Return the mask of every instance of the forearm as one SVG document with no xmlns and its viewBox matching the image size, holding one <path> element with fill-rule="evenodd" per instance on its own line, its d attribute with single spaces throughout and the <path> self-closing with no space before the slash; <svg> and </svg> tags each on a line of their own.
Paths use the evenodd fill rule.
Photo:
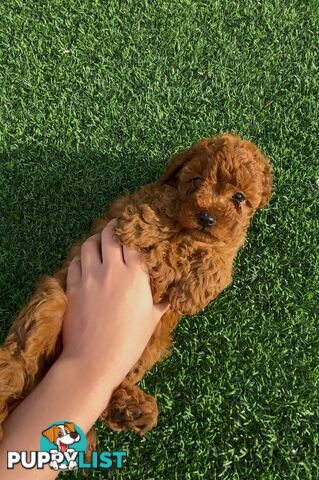
<svg viewBox="0 0 319 480">
<path fill-rule="evenodd" d="M 59 472 L 50 471 L 48 467 L 43 470 L 26 470 L 19 467 L 12 470 L 6 470 L 7 460 L 7 451 L 39 451 L 39 444 L 42 431 L 51 423 L 61 420 L 71 421 L 80 426 L 86 434 L 106 406 L 114 389 L 117 385 L 117 380 L 114 371 L 96 371 L 88 370 L 83 360 L 77 359 L 60 357 L 51 368 L 37 387 L 12 413 L 4 424 L 4 438 L 0 445 L 0 476 L 2 480 L 11 479 L 19 480 L 40 479 L 50 480 L 55 478 Z"/>
</svg>

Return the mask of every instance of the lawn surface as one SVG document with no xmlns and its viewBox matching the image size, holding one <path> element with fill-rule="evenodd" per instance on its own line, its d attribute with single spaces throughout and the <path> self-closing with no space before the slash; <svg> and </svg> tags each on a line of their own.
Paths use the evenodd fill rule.
<svg viewBox="0 0 319 480">
<path fill-rule="evenodd" d="M 0 9 L 0 329 L 3 338 L 12 319 L 32 293 L 38 275 L 53 272 L 73 242 L 89 229 L 92 219 L 103 212 L 115 197 L 157 179 L 171 154 L 212 133 L 230 131 L 253 140 L 269 155 L 274 167 L 275 187 L 271 205 L 255 217 L 247 243 L 236 263 L 234 283 L 200 315 L 184 319 L 174 335 L 175 347 L 173 355 L 146 376 L 141 385 L 157 397 L 160 410 L 159 426 L 141 439 L 132 433 L 113 433 L 99 423 L 99 450 L 128 450 L 126 470 L 90 474 L 89 479 L 113 478 L 139 480 L 212 480 L 299 480 L 319 478 L 319 382 L 318 271 L 315 267 L 318 257 L 319 152 L 318 145 L 318 69 L 319 1 L 273 0 L 152 1 L 52 0 L 2 0 Z M 83 478 L 83 474 L 71 473 L 63 478 Z"/>
</svg>

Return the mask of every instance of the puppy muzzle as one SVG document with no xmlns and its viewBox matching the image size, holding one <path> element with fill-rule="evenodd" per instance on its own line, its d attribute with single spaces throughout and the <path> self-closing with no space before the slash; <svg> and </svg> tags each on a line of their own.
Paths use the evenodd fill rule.
<svg viewBox="0 0 319 480">
<path fill-rule="evenodd" d="M 209 228 L 213 226 L 216 222 L 216 217 L 210 213 L 208 212 L 201 212 L 196 215 L 196 219 L 199 226 L 203 228 Z"/>
</svg>

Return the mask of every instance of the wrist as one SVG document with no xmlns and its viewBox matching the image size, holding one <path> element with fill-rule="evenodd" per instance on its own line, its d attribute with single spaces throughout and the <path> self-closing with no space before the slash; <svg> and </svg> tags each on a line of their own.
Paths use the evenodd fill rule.
<svg viewBox="0 0 319 480">
<path fill-rule="evenodd" d="M 56 368 L 66 371 L 66 369 L 74 374 L 86 388 L 100 388 L 106 391 L 114 390 L 121 382 L 123 378 L 118 370 L 116 365 L 111 361 L 100 361 L 91 355 L 76 353 L 65 353 L 63 351 L 55 363 Z"/>
<path fill-rule="evenodd" d="M 93 369 L 92 364 L 88 364 L 84 359 L 76 356 L 66 355 L 62 353 L 50 369 L 47 375 L 50 379 L 49 381 L 56 385 L 68 385 L 70 396 L 65 397 L 65 391 L 62 396 L 63 400 L 58 408 L 59 412 L 54 413 L 56 418 L 63 418 L 70 419 L 82 428 L 85 433 L 87 432 L 106 408 L 113 393 L 120 382 L 112 372 L 111 370 L 97 368 Z"/>
</svg>

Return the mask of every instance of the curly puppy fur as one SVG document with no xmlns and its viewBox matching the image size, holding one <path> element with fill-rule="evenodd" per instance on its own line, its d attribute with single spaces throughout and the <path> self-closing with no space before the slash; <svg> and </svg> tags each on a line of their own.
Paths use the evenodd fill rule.
<svg viewBox="0 0 319 480">
<path fill-rule="evenodd" d="M 132 430 L 142 435 L 156 425 L 158 412 L 155 399 L 141 390 L 136 384 L 150 368 L 168 354 L 171 346 L 171 333 L 182 315 L 195 313 L 202 309 L 231 283 L 234 259 L 245 238 L 250 221 L 257 209 L 264 207 L 270 199 L 272 181 L 271 168 L 268 160 L 254 144 L 235 135 L 225 134 L 197 141 L 188 149 L 173 156 L 167 167 L 166 172 L 158 182 L 142 187 L 136 192 L 116 200 L 104 216 L 96 220 L 90 233 L 73 247 L 63 265 L 53 276 L 42 278 L 30 302 L 24 307 L 12 326 L 4 343 L 0 349 L 0 426 L 7 416 L 36 385 L 61 352 L 61 329 L 67 302 L 65 291 L 66 274 L 69 263 L 74 256 L 81 254 L 81 245 L 88 236 L 100 232 L 110 219 L 118 218 L 113 234 L 119 242 L 135 248 L 141 253 L 148 268 L 155 302 L 169 302 L 170 308 L 161 320 L 140 359 L 113 395 L 107 409 L 102 415 L 109 427 L 115 430 Z M 90 432 L 90 445 L 94 445 L 94 432 Z"/>
</svg>

